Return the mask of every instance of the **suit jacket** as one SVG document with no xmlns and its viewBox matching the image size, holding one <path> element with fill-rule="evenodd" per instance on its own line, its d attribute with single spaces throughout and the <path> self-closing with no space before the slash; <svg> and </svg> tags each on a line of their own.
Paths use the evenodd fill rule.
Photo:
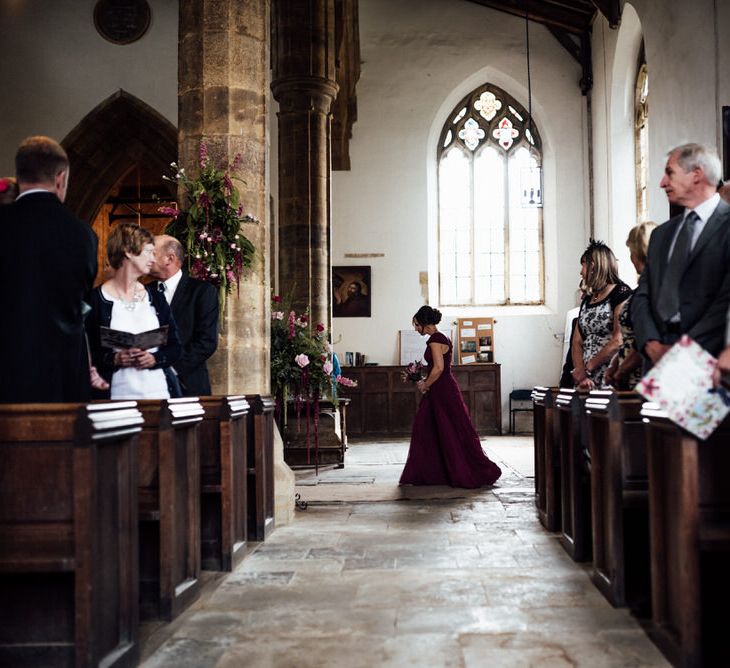
<svg viewBox="0 0 730 668">
<path fill-rule="evenodd" d="M 4 322 L 0 330 L 0 402 L 70 402 L 85 401 L 90 398 L 88 355 L 84 335 L 82 302 L 91 290 L 97 269 L 97 238 L 90 226 L 77 219 L 52 192 L 40 192 L 26 195 L 9 205 L 0 206 L 0 229 L 3 233 L 0 248 L 0 283 L 3 287 L 2 309 Z"/>
<path fill-rule="evenodd" d="M 206 361 L 217 349 L 219 312 L 217 291 L 213 285 L 207 282 L 192 278 L 183 273 L 172 300 L 171 307 L 178 328 L 178 332 L 183 348 L 183 356 L 172 366 L 177 373 L 185 396 L 204 396 L 212 394 Z"/>
<path fill-rule="evenodd" d="M 713 355 L 717 356 L 724 347 L 726 321 L 730 299 L 730 205 L 721 200 L 714 213 L 708 221 L 689 256 L 680 284 L 680 331 L 687 334 Z M 667 268 L 669 250 L 675 234 L 683 219 L 681 215 L 673 218 L 654 230 L 651 237 L 648 252 L 648 260 L 631 303 L 631 316 L 636 336 L 637 347 L 640 352 L 650 339 L 667 342 L 665 326 L 656 310 L 660 286 Z"/>
</svg>

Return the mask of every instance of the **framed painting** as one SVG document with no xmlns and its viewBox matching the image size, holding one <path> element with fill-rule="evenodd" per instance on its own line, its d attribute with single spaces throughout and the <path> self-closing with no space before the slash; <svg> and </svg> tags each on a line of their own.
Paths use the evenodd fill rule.
<svg viewBox="0 0 730 668">
<path fill-rule="evenodd" d="M 371 317 L 371 266 L 341 266 L 332 268 L 333 317 Z"/>
</svg>

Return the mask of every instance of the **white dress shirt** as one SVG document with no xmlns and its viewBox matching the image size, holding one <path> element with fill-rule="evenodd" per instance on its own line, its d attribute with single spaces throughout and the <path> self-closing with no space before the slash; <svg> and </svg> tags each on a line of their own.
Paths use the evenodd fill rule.
<svg viewBox="0 0 730 668">
<path fill-rule="evenodd" d="M 713 196 L 703 202 L 693 209 L 685 209 L 682 223 L 675 232 L 669 251 L 668 259 L 671 258 L 675 243 L 681 229 L 688 214 L 693 211 L 697 214 L 698 218 L 695 224 L 693 235 L 690 244 L 690 252 L 694 247 L 706 224 L 715 211 L 720 201 L 720 194 L 716 192 Z"/>
<path fill-rule="evenodd" d="M 169 305 L 172 301 L 174 295 L 182 276 L 182 272 L 180 268 L 178 271 L 164 282 L 165 288 L 164 295 Z"/>
</svg>

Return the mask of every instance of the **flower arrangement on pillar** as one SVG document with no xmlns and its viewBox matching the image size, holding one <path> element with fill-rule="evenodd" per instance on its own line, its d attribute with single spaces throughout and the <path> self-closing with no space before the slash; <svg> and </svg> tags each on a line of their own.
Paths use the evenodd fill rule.
<svg viewBox="0 0 730 668">
<path fill-rule="evenodd" d="M 277 413 L 282 431 L 287 427 L 287 402 L 292 401 L 296 412 L 298 428 L 303 411 L 306 419 L 306 434 L 307 464 L 311 464 L 310 445 L 313 436 L 315 453 L 315 467 L 319 466 L 319 402 L 324 399 L 335 401 L 337 397 L 337 385 L 355 387 L 355 381 L 335 373 L 334 351 L 324 324 L 311 324 L 308 313 L 298 313 L 284 306 L 280 296 L 276 295 L 272 297 L 271 350 L 271 386 L 277 402 Z"/>
<path fill-rule="evenodd" d="M 160 212 L 173 218 L 166 228 L 166 233 L 179 239 L 186 251 L 189 276 L 210 282 L 218 289 L 220 314 L 225 312 L 226 300 L 234 285 L 240 286 L 243 269 L 251 266 L 255 252 L 254 246 L 240 230 L 243 223 L 259 223 L 251 213 L 243 214 L 243 206 L 233 180 L 244 182 L 231 174 L 240 166 L 241 157 L 238 153 L 224 171 L 214 165 L 208 153 L 208 147 L 205 141 L 200 141 L 197 177 L 191 177 L 175 162 L 171 163 L 172 175 L 162 177 L 178 184 L 183 203 L 182 207 L 160 207 Z"/>
</svg>

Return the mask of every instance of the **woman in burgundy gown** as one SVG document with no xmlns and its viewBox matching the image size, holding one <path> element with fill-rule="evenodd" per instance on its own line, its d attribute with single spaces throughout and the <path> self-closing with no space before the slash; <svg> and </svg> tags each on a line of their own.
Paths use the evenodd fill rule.
<svg viewBox="0 0 730 668">
<path fill-rule="evenodd" d="M 418 387 L 423 396 L 415 417 L 407 461 L 400 479 L 400 485 L 446 485 L 463 488 L 476 488 L 493 484 L 501 475 L 501 469 L 485 455 L 458 386 L 451 372 L 452 345 L 448 338 L 437 330 L 436 325 L 441 321 L 441 312 L 428 306 L 422 306 L 413 318 L 413 326 L 420 334 L 429 336 L 425 358 L 429 371 L 428 377 L 418 382 Z"/>
</svg>

